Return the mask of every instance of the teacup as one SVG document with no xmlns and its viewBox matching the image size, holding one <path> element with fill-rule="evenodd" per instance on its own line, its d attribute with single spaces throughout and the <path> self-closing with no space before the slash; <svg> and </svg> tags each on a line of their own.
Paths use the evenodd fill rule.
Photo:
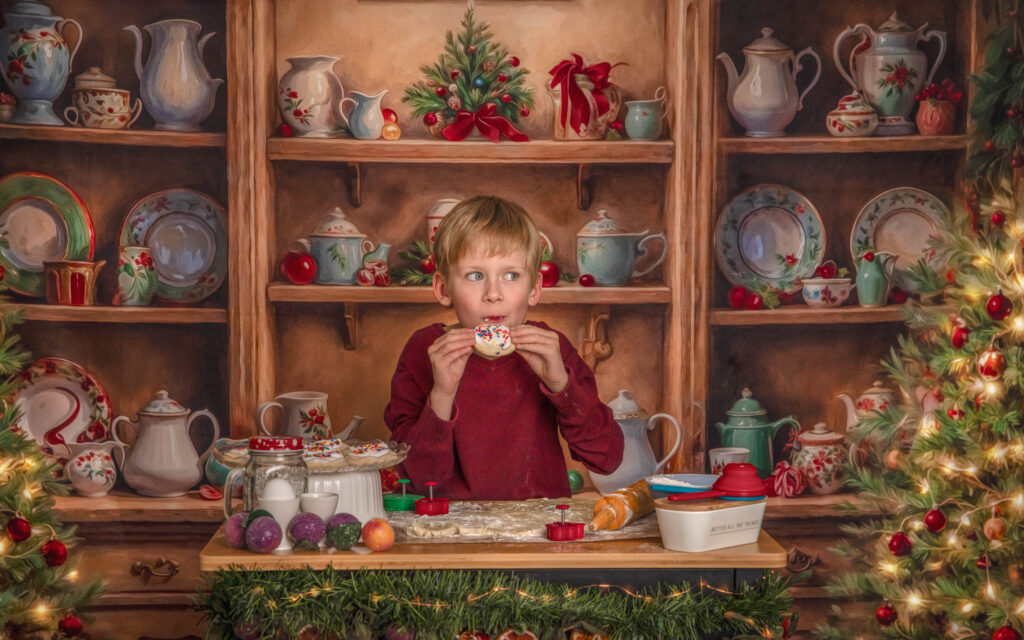
<svg viewBox="0 0 1024 640">
<path fill-rule="evenodd" d="M 708 455 L 712 474 L 721 474 L 726 465 L 735 462 L 749 462 L 749 450 L 741 447 L 725 447 L 723 448 L 716 448 L 709 450 Z"/>
<path fill-rule="evenodd" d="M 64 260 L 43 262 L 46 287 L 46 296 L 48 304 L 80 306 L 94 305 L 96 280 L 100 269 L 105 265 L 105 261 L 101 260 L 96 262 Z"/>
<path fill-rule="evenodd" d="M 272 401 L 261 403 L 255 413 L 255 420 L 260 430 L 267 435 L 297 436 L 306 439 L 318 439 L 331 437 L 332 431 L 330 419 L 327 413 L 327 393 L 312 391 L 297 391 L 279 395 Z M 273 434 L 264 422 L 265 413 L 272 407 L 278 407 L 282 412 L 280 434 Z"/>
<path fill-rule="evenodd" d="M 624 128 L 629 138 L 633 140 L 656 140 L 662 135 L 666 113 L 665 109 L 666 91 L 665 87 L 660 87 L 655 93 L 654 99 L 650 100 L 627 101 L 625 104 L 627 109 L 624 121 Z"/>
<path fill-rule="evenodd" d="M 836 307 L 842 305 L 848 298 L 853 288 L 850 278 L 811 278 L 802 280 L 804 301 L 807 305 L 815 307 Z"/>
<path fill-rule="evenodd" d="M 64 112 L 65 119 L 74 126 L 82 126 L 90 128 L 113 129 L 127 129 L 134 123 L 141 113 L 142 103 L 140 99 L 136 99 L 135 104 L 131 105 L 129 91 L 111 88 L 72 89 L 72 106 L 67 107 Z"/>
<path fill-rule="evenodd" d="M 316 492 L 314 493 L 306 493 L 300 494 L 300 511 L 306 513 L 312 513 L 318 516 L 325 524 L 329 522 L 336 512 L 340 494 L 331 492 Z M 326 546 L 324 540 L 320 540 L 319 546 Z"/>
</svg>

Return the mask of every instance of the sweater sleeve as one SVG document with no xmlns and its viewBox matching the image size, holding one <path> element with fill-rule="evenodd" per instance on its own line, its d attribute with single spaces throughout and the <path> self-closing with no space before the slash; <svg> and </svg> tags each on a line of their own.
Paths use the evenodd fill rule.
<svg viewBox="0 0 1024 640">
<path fill-rule="evenodd" d="M 416 333 L 408 342 L 401 355 L 392 379 L 390 400 L 385 410 L 384 421 L 391 431 L 393 440 L 406 443 L 410 446 L 410 452 L 401 466 L 418 491 L 425 481 L 432 480 L 444 485 L 452 476 L 455 465 L 453 438 L 453 428 L 458 416 L 458 407 L 454 406 L 451 420 L 442 420 L 429 405 L 429 394 L 433 384 L 432 372 L 427 355 L 422 334 Z"/>
<path fill-rule="evenodd" d="M 552 393 L 541 383 L 542 392 L 551 400 L 557 411 L 557 417 L 561 432 L 568 444 L 572 458 L 581 462 L 590 470 L 602 474 L 609 474 L 615 471 L 622 462 L 624 443 L 622 431 L 614 420 L 611 409 L 599 400 L 594 374 L 565 336 L 559 334 L 563 357 L 569 377 L 567 386 L 559 393 Z"/>
</svg>

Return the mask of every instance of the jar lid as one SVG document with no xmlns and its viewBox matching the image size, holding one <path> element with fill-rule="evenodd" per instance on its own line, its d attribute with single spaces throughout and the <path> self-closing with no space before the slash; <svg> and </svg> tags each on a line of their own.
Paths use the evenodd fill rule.
<svg viewBox="0 0 1024 640">
<path fill-rule="evenodd" d="M 741 399 L 737 400 L 729 411 L 725 412 L 729 415 L 738 416 L 746 416 L 763 415 L 767 413 L 756 400 L 752 398 L 752 393 L 749 388 L 744 388 L 741 393 Z"/>
<path fill-rule="evenodd" d="M 164 390 L 157 391 L 155 398 L 139 411 L 140 414 L 148 414 L 171 415 L 185 413 L 189 412 L 186 408 L 174 399 L 170 398 L 168 392 Z"/>
<path fill-rule="evenodd" d="M 828 429 L 827 425 L 823 422 L 816 423 L 811 431 L 805 431 L 797 435 L 799 441 L 805 446 L 816 446 L 840 444 L 844 442 L 844 436 Z"/>
<path fill-rule="evenodd" d="M 90 66 L 83 72 L 74 77 L 74 87 L 77 89 L 88 89 L 115 88 L 116 82 L 114 78 L 103 73 L 101 67 L 97 66 Z"/>
<path fill-rule="evenodd" d="M 311 235 L 321 237 L 366 237 L 356 227 L 352 222 L 347 219 L 343 211 L 339 206 L 330 212 L 328 219 L 323 222 Z"/>
<path fill-rule="evenodd" d="M 617 397 L 606 404 L 613 410 L 613 419 L 618 420 L 627 419 L 644 418 L 648 416 L 648 412 L 639 406 L 635 399 L 630 391 L 624 389 L 619 391 Z"/>
<path fill-rule="evenodd" d="M 249 438 L 249 447 L 250 451 L 265 451 L 288 452 L 292 451 L 303 452 L 303 438 L 299 437 L 267 436 L 254 436 Z"/>
<path fill-rule="evenodd" d="M 916 30 L 913 27 L 898 19 L 896 10 L 894 11 L 887 20 L 874 30 L 877 32 L 890 33 L 908 33 Z"/>
<path fill-rule="evenodd" d="M 612 218 L 606 209 L 601 209 L 596 214 L 594 218 L 584 225 L 577 235 L 584 236 L 622 235 L 626 233 L 621 228 L 616 220 Z"/>
<path fill-rule="evenodd" d="M 761 29 L 762 36 L 743 48 L 743 52 L 774 52 L 791 51 L 791 47 L 774 37 L 774 29 L 767 27 Z"/>
<path fill-rule="evenodd" d="M 864 391 L 863 395 L 893 394 L 894 393 L 890 388 L 884 387 L 882 381 L 877 380 L 872 382 L 872 386 L 868 389 Z"/>
<path fill-rule="evenodd" d="M 36 0 L 20 0 L 12 5 L 9 11 L 5 12 L 5 15 L 23 15 L 41 17 L 52 17 L 56 18 L 50 7 L 43 3 Z"/>
<path fill-rule="evenodd" d="M 875 109 L 864 99 L 860 92 L 856 91 L 839 99 L 836 109 L 829 113 L 832 115 L 839 113 L 854 115 L 869 115 L 875 113 Z"/>
</svg>

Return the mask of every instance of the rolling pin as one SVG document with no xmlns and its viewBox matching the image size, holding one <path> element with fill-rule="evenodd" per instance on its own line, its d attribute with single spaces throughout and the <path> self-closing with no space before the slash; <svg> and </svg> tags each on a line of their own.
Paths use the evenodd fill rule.
<svg viewBox="0 0 1024 640">
<path fill-rule="evenodd" d="M 616 530 L 654 511 L 654 501 L 646 480 L 642 479 L 633 484 L 602 497 L 594 506 L 594 516 L 587 528 L 592 531 L 603 530 Z"/>
</svg>

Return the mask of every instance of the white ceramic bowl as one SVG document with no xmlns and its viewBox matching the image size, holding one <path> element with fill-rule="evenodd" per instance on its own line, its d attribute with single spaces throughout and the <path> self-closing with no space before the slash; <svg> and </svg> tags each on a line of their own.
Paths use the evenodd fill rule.
<svg viewBox="0 0 1024 640">
<path fill-rule="evenodd" d="M 655 501 L 655 509 L 664 548 L 672 550 L 686 552 L 699 552 L 757 542 L 766 506 L 766 500 L 748 501 L 720 501 L 732 503 L 713 510 L 707 508 L 708 503 L 669 502 L 667 498 L 660 498 Z"/>
<path fill-rule="evenodd" d="M 810 278 L 802 280 L 803 289 L 802 290 L 804 302 L 808 305 L 814 307 L 837 307 L 841 305 L 848 299 L 853 288 L 851 284 L 851 278 Z"/>
</svg>

